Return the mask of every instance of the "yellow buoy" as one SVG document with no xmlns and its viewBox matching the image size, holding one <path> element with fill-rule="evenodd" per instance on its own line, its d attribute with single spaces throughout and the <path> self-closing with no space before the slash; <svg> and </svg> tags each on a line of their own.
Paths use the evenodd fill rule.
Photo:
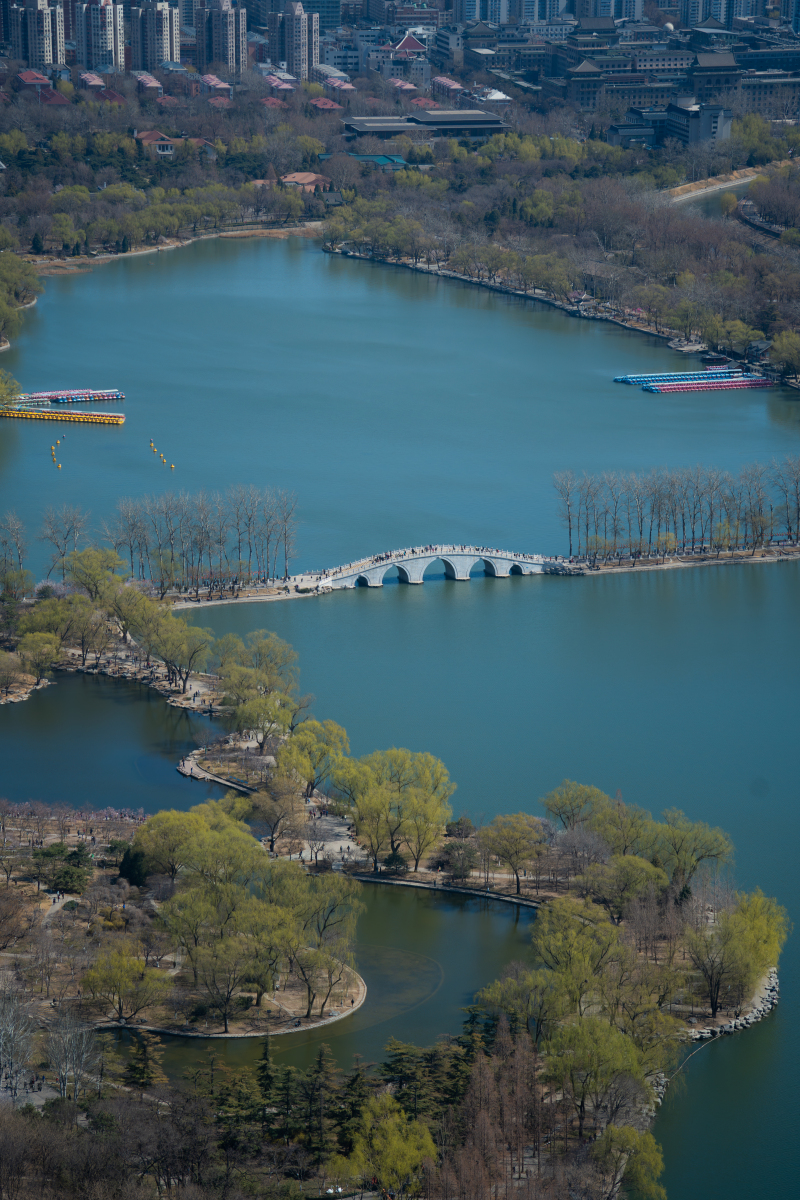
<svg viewBox="0 0 800 1200">
<path fill-rule="evenodd" d="M 173 464 L 171 464 L 171 469 L 175 470 L 175 465 Z"/>
<path fill-rule="evenodd" d="M 58 464 L 58 468 L 60 471 L 61 467 L 61 464 Z"/>
<path fill-rule="evenodd" d="M 58 439 L 56 444 L 60 444 L 60 439 Z"/>
</svg>

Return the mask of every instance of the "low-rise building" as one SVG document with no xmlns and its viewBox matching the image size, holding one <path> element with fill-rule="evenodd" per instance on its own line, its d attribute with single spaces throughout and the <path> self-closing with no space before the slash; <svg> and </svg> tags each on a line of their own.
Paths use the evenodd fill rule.
<svg viewBox="0 0 800 1200">
<path fill-rule="evenodd" d="M 326 63 L 318 63 L 310 70 L 310 77 L 313 81 L 324 84 L 336 79 L 342 82 L 350 82 L 350 76 L 345 72 Z"/>
<path fill-rule="evenodd" d="M 405 134 L 427 133 L 430 138 L 468 138 L 479 141 L 485 140 L 497 133 L 505 132 L 508 127 L 498 114 L 475 110 L 451 109 L 421 110 L 399 117 L 386 116 L 372 117 L 348 117 L 343 120 L 345 137 L 353 139 L 363 136 L 377 137 L 386 140 Z"/>
<path fill-rule="evenodd" d="M 216 151 L 211 143 L 201 138 L 171 138 L 156 130 L 152 130 L 134 134 L 134 138 L 139 141 L 150 156 L 158 159 L 171 160 L 185 143 L 189 143 L 202 153 L 213 159 L 216 159 Z"/>
<path fill-rule="evenodd" d="M 610 144 L 624 147 L 634 144 L 653 146 L 660 145 L 666 138 L 676 138 L 686 145 L 712 140 L 722 141 L 729 139 L 731 135 L 732 113 L 719 105 L 699 104 L 691 97 L 664 106 L 654 107 L 633 107 L 629 109 L 624 120 L 609 127 L 606 137 Z"/>
<path fill-rule="evenodd" d="M 281 177 L 281 182 L 284 186 L 296 188 L 306 193 L 312 193 L 319 189 L 323 191 L 328 190 L 332 184 L 332 180 L 324 175 L 311 172 L 294 172 Z"/>
<path fill-rule="evenodd" d="M 153 99 L 163 96 L 163 86 L 156 78 L 147 72 L 132 72 L 133 76 L 137 82 L 137 91 L 142 97 Z"/>
</svg>

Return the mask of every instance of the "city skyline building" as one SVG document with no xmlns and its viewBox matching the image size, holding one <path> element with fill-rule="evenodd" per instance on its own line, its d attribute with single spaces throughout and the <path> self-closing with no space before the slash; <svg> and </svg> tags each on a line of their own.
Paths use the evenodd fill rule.
<svg viewBox="0 0 800 1200">
<path fill-rule="evenodd" d="M 12 6 L 9 11 L 9 30 L 8 39 L 11 44 L 13 58 L 26 63 L 29 68 L 39 70 L 65 62 L 64 12 L 60 5 L 50 5 L 48 0 L 25 0 L 24 6 Z"/>
<path fill-rule="evenodd" d="M 197 0 L 194 15 L 194 24 L 196 36 L 196 67 L 202 74 L 214 63 L 232 74 L 239 74 L 246 68 L 248 61 L 247 34 L 247 10 L 240 5 L 233 5 L 231 0 Z"/>
<path fill-rule="evenodd" d="M 132 7 L 130 19 L 131 69 L 149 71 L 158 69 L 163 62 L 180 62 L 180 18 L 178 8 L 171 5 L 165 0 L 144 0 L 140 7 Z"/>
<path fill-rule="evenodd" d="M 270 13 L 268 22 L 270 51 L 273 61 L 286 62 L 286 71 L 301 81 L 309 78 L 311 72 L 319 63 L 319 15 L 315 13 L 306 13 L 302 3 L 297 0 L 289 0 L 282 13 Z"/>
<path fill-rule="evenodd" d="M 86 4 L 76 4 L 75 9 L 76 62 L 88 69 L 104 73 L 112 73 L 124 70 L 125 61 L 124 14 L 123 5 L 114 3 L 110 0 L 91 0 Z"/>
</svg>

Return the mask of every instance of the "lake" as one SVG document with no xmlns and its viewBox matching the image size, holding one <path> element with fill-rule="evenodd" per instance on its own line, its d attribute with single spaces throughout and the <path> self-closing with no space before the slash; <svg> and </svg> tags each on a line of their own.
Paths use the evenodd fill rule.
<svg viewBox="0 0 800 1200">
<path fill-rule="evenodd" d="M 743 462 L 800 452 L 798 392 L 651 394 L 611 382 L 621 372 L 680 370 L 685 361 L 660 341 L 463 285 L 324 255 L 311 242 L 204 242 L 179 252 L 125 259 L 77 278 L 53 279 L 4 365 L 29 388 L 83 384 L 125 390 L 126 426 L 68 429 L 58 474 L 50 462 L 51 427 L 0 422 L 0 510 L 14 506 L 35 531 L 45 505 L 67 502 L 90 508 L 98 525 L 117 498 L 166 488 L 223 488 L 235 481 L 290 487 L 301 501 L 296 568 L 329 566 L 374 551 L 418 543 L 457 541 L 548 553 L 566 550 L 550 484 L 553 470 L 626 471 L 704 463 L 735 471 Z M 453 805 L 473 815 L 538 808 L 538 799 L 565 776 L 591 782 L 659 812 L 672 804 L 730 831 L 738 847 L 737 876 L 743 888 L 760 884 L 795 913 L 800 899 L 794 853 L 800 831 L 795 745 L 800 567 L 789 564 L 622 574 L 600 578 L 531 577 L 358 590 L 315 599 L 210 608 L 198 618 L 219 632 L 269 627 L 293 643 L 301 656 L 302 687 L 317 694 L 316 712 L 346 725 L 356 754 L 396 743 L 442 756 L 458 786 Z M 704 1048 L 687 1066 L 687 1090 L 670 1095 L 654 1130 L 664 1145 L 672 1200 L 784 1195 L 792 1188 L 800 1157 L 780 1118 L 793 1102 L 800 1051 L 791 1012 L 799 965 L 796 938 L 783 956 L 781 1007 L 753 1031 Z M 176 774 L 175 761 L 203 730 L 156 699 L 104 680 L 67 677 L 23 705 L 2 708 L 2 790 L 14 796 L 113 803 L 112 792 L 133 807 L 187 806 L 204 798 L 204 790 Z M 447 1012 L 433 1002 L 390 1011 L 384 1028 L 341 1025 L 339 1051 L 348 1056 L 357 1038 L 373 1057 L 390 1027 L 421 1043 L 455 1027 L 462 998 L 496 965 L 477 926 Z M 418 920 L 383 896 L 368 942 L 406 953 L 395 932 Z M 440 908 L 430 938 L 434 962 L 456 919 L 466 931 L 474 913 Z M 377 1002 L 392 982 L 362 951 Z M 148 448 L 151 436 L 177 468 L 168 480 Z M 43 548 L 31 538 L 38 575 L 46 570 Z"/>
</svg>

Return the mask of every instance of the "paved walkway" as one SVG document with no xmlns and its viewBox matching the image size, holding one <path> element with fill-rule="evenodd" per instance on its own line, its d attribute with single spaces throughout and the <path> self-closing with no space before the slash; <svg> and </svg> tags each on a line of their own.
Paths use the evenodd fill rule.
<svg viewBox="0 0 800 1200">
<path fill-rule="evenodd" d="M 306 806 L 309 818 L 307 823 L 303 857 L 313 860 L 315 856 L 311 847 L 311 840 L 314 840 L 317 857 L 328 858 L 333 862 L 340 861 L 359 861 L 365 857 L 365 851 L 355 842 L 355 836 L 349 833 L 349 822 L 332 814 L 322 815 L 325 805 L 323 800 L 316 800 L 314 804 Z M 320 840 L 324 846 L 319 847 Z"/>
</svg>

